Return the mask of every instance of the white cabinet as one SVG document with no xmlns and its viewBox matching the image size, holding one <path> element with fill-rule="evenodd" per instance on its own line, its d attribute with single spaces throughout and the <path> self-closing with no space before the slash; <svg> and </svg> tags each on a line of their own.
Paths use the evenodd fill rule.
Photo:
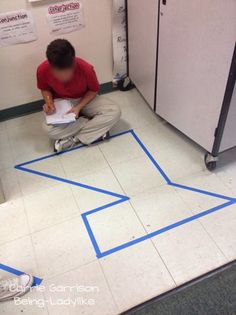
<svg viewBox="0 0 236 315">
<path fill-rule="evenodd" d="M 158 14 L 158 0 L 148 0 L 148 6 L 145 0 L 128 0 L 127 8 L 128 10 L 128 27 L 129 33 L 128 32 L 129 44 L 128 42 L 129 49 L 129 75 L 132 79 L 133 83 L 137 86 L 140 92 L 148 102 L 152 109 L 154 109 L 155 95 L 155 82 L 157 58 L 157 36 Z"/>
<path fill-rule="evenodd" d="M 154 1 L 128 0 L 129 57 L 129 74 L 138 89 L 156 113 L 215 156 L 224 149 L 225 145 L 218 145 L 221 140 L 228 145 L 236 146 L 236 136 L 228 140 L 230 133 L 236 135 L 236 121 L 230 122 L 223 121 L 223 119 L 230 119 L 231 115 L 235 116 L 236 110 L 229 108 L 235 82 L 235 55 L 232 63 L 235 46 L 236 32 L 236 0 L 230 0 L 225 1 L 219 0 L 168 0 Z M 227 134 L 223 135 L 222 125 L 227 126 Z M 233 97 L 231 104 L 236 101 Z M 213 157 L 208 156 L 208 161 Z"/>
</svg>

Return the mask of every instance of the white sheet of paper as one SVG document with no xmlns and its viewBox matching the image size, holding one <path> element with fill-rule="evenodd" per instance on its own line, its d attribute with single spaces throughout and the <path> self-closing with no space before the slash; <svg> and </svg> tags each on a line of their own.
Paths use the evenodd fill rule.
<svg viewBox="0 0 236 315">
<path fill-rule="evenodd" d="M 36 28 L 34 22 L 33 17 L 30 11 L 21 9 L 23 10 L 6 12 L 4 13 L 0 13 L 0 47 L 24 43 L 33 41 L 37 40 Z"/>
<path fill-rule="evenodd" d="M 53 125 L 69 123 L 77 121 L 74 113 L 67 114 L 67 113 L 72 107 L 72 103 L 68 100 L 61 99 L 57 99 L 53 101 L 56 108 L 56 110 L 54 114 L 50 115 L 46 115 L 46 120 L 47 124 L 51 124 Z"/>
<path fill-rule="evenodd" d="M 50 4 L 47 8 L 47 16 L 50 32 L 52 34 L 57 35 L 64 34 L 76 31 L 82 29 L 85 25 L 84 13 L 83 4 L 81 0 L 76 0 L 72 1 L 68 0 L 70 1 L 65 1 L 53 4 Z"/>
</svg>

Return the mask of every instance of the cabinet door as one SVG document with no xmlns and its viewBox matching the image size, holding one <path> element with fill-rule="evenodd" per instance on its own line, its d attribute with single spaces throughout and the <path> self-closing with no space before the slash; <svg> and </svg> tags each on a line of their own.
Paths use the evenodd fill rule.
<svg viewBox="0 0 236 315">
<path fill-rule="evenodd" d="M 154 110 L 154 105 L 156 82 L 155 83 L 156 73 L 156 65 L 157 43 L 158 8 L 158 0 L 150 0 L 146 1 L 142 0 L 128 0 L 128 27 L 129 49 L 129 76 L 148 103 Z"/>
<path fill-rule="evenodd" d="M 236 0 L 230 0 L 225 1 L 219 0 L 166 0 L 166 5 L 164 5 L 165 1 L 161 0 L 160 15 L 159 44 L 158 64 L 157 97 L 156 112 L 165 119 L 210 152 L 213 146 L 215 129 L 217 126 L 233 54 L 236 35 Z"/>
</svg>

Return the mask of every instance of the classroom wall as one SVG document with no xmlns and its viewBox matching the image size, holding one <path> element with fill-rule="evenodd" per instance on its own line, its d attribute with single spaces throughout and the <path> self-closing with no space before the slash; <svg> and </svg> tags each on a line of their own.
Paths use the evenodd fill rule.
<svg viewBox="0 0 236 315">
<path fill-rule="evenodd" d="M 46 0 L 29 4 L 28 0 L 0 0 L 0 12 L 4 12 L 21 9 L 31 9 L 36 25 L 39 39 L 35 42 L 5 47 L 0 47 L 0 110 L 27 103 L 41 99 L 41 96 L 36 87 L 35 73 L 38 64 L 45 59 L 45 48 L 50 41 L 58 37 L 50 35 L 47 25 L 45 10 L 47 5 L 57 2 L 54 0 Z M 78 55 L 93 64 L 97 73 L 100 83 L 108 82 L 112 80 L 112 0 L 83 0 L 84 6 L 86 27 L 84 29 L 68 34 L 58 36 L 67 39 L 72 42 L 76 49 Z"/>
</svg>

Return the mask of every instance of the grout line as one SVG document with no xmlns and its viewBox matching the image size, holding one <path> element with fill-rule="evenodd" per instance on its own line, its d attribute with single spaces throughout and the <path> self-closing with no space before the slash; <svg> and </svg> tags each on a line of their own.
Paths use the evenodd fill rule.
<svg viewBox="0 0 236 315">
<path fill-rule="evenodd" d="M 220 174 L 216 173 L 215 174 L 220 181 L 222 182 L 225 187 L 226 188 L 230 190 L 230 193 L 231 191 L 234 196 L 236 199 L 235 191 L 233 191 L 233 188 L 228 186 L 228 184 L 226 184 L 226 182 L 221 178 L 222 177 L 218 175 Z"/>
<path fill-rule="evenodd" d="M 159 251 L 154 243 L 153 238 L 150 238 L 150 240 L 153 246 L 157 253 L 167 270 L 175 285 L 176 287 L 177 285 L 177 284 L 171 272 L 167 266 L 167 265 L 161 255 Z M 138 220 L 143 227 L 145 232 L 146 232 L 147 236 L 150 232 L 146 229 L 145 225 L 142 221 L 134 207 L 131 201 L 130 204 L 135 214 L 138 219 Z"/>
<path fill-rule="evenodd" d="M 45 277 L 44 278 L 45 282 L 46 282 L 55 278 L 59 276 L 62 276 L 68 273 L 76 270 L 82 268 L 80 267 L 86 266 L 95 262 L 97 262 L 97 258 L 95 258 L 95 259 L 85 263 L 81 264 L 78 265 L 68 270 L 58 273 L 54 274 L 53 276 Z"/>
<path fill-rule="evenodd" d="M 203 223 L 202 224 L 201 218 L 200 218 L 196 220 L 202 227 L 205 231 L 206 233 L 216 246 L 218 249 L 226 259 L 228 262 L 228 259 L 224 252 L 223 251 L 212 236 L 208 231 Z M 180 193 L 179 193 L 177 189 L 174 188 L 176 192 L 181 199 L 184 203 L 189 209 L 189 210 L 193 215 L 195 214 L 193 210 L 192 211 L 192 206 L 186 201 L 184 199 Z M 200 204 L 200 207 L 203 212 L 204 210 Z"/>
<path fill-rule="evenodd" d="M 162 261 L 166 268 L 175 285 L 177 286 L 177 285 L 169 269 L 168 269 L 166 264 L 161 256 L 154 243 L 153 242 L 152 238 L 150 239 L 152 243 L 152 244 L 158 255 Z M 116 180 L 120 186 L 120 187 L 125 195 L 126 193 L 123 188 L 112 168 L 112 167 L 108 161 L 105 155 L 101 149 L 99 148 L 111 170 Z M 148 232 L 145 227 L 143 223 L 138 215 L 131 202 L 131 200 L 128 200 L 128 201 L 134 212 L 138 220 L 141 224 L 141 225 L 146 233 L 147 235 L 148 233 Z M 164 186 L 164 183 L 163 185 L 160 186 Z M 159 185 L 158 187 L 160 187 Z"/>
<path fill-rule="evenodd" d="M 33 258 L 34 258 L 37 270 L 37 274 L 41 273 L 38 271 L 40 271 L 39 264 L 37 258 L 35 247 L 33 241 L 32 234 L 30 234 L 29 237 L 30 237 L 31 245 L 33 250 L 32 255 L 33 253 Z M 24 212 L 26 219 L 29 233 L 31 231 L 30 227 L 29 220 L 26 209 L 25 205 L 25 201 L 23 197 L 22 197 Z M 22 193 L 22 189 L 19 182 L 19 178 L 17 176 L 17 181 L 21 191 L 21 195 Z"/>
<path fill-rule="evenodd" d="M 107 284 L 109 290 L 111 294 L 114 304 L 116 306 L 118 313 L 119 311 L 119 307 L 117 303 L 114 295 L 110 285 L 107 277 L 101 262 L 101 259 L 98 259 L 98 262 L 102 272 L 105 280 Z"/>
<path fill-rule="evenodd" d="M 105 155 L 101 149 L 99 145 L 98 147 L 99 149 L 104 158 L 108 165 L 113 175 L 117 182 L 120 187 L 120 190 L 121 188 L 123 194 L 125 195 L 123 196 L 127 196 L 127 195 L 123 187 L 119 181 L 115 173 L 114 172 L 113 168 L 112 167 L 108 161 Z"/>
<path fill-rule="evenodd" d="M 167 270 L 175 285 L 176 287 L 177 285 L 177 284 L 171 272 L 167 266 L 166 261 L 165 263 L 164 257 L 163 259 L 159 251 L 154 243 L 153 238 L 150 238 L 150 240 L 153 246 L 157 253 Z M 139 221 L 143 227 L 146 233 L 149 234 L 150 232 L 149 233 L 145 226 L 138 214 L 132 204 L 131 205 Z"/>
<path fill-rule="evenodd" d="M 79 213 L 81 216 L 81 209 L 78 201 L 76 197 L 75 199 L 75 195 L 74 192 L 72 188 L 72 185 L 69 185 L 69 188 L 71 192 L 76 205 Z M 58 158 L 59 163 L 62 169 L 64 174 L 64 178 L 68 178 L 67 177 L 65 170 L 65 169 L 62 162 L 60 158 Z"/>
</svg>

